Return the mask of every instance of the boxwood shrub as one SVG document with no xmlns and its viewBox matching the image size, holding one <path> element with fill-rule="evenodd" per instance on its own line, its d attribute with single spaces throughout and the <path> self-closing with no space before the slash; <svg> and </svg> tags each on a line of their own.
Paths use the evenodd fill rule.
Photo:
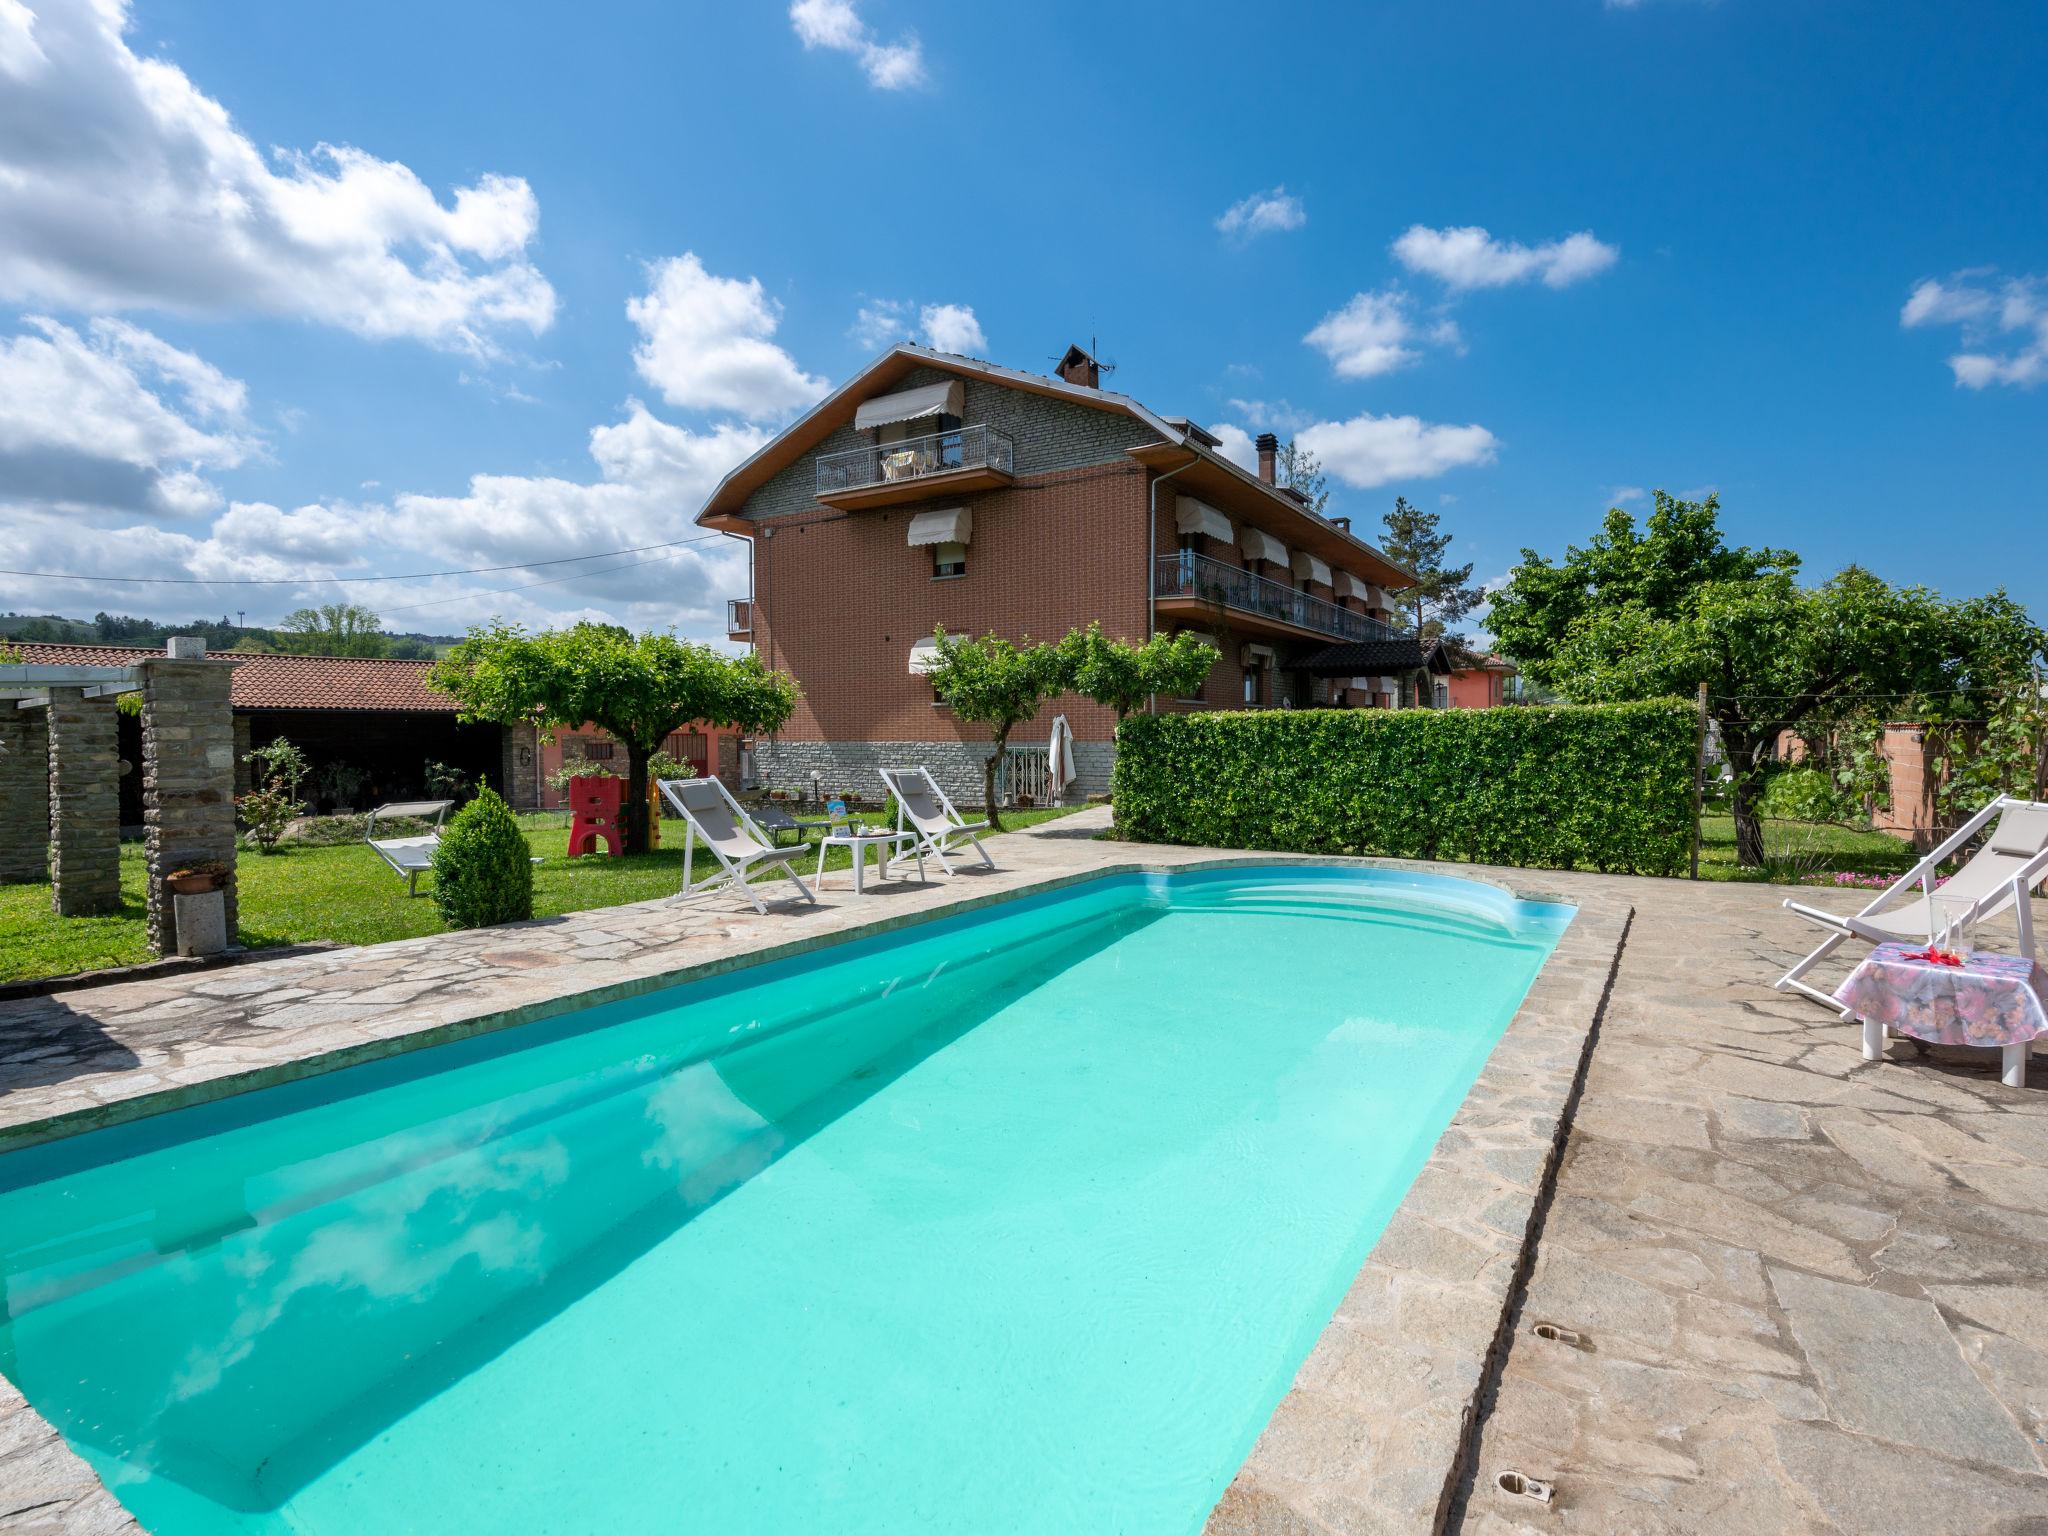
<svg viewBox="0 0 2048 1536">
<path fill-rule="evenodd" d="M 1691 703 L 1663 700 L 1619 705 L 1473 710 L 1317 710 L 1133 715 L 1121 725 L 1112 784 L 1119 833 L 1135 840 L 1297 852 L 1340 853 L 1668 875 L 1682 872 L 1689 855 L 1697 716 Z"/>
<path fill-rule="evenodd" d="M 443 920 L 451 928 L 474 928 L 531 919 L 533 910 L 533 883 L 530 848 L 508 805 L 496 792 L 486 787 L 452 818 L 440 838 L 432 859 L 433 895 Z"/>
</svg>

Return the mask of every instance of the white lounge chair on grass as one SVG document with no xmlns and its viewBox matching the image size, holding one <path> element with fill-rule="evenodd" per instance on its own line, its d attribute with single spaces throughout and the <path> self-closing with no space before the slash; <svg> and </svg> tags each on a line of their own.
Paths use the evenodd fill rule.
<svg viewBox="0 0 2048 1536">
<path fill-rule="evenodd" d="M 676 899 L 706 893 L 730 881 L 764 915 L 768 906 L 749 879 L 756 870 L 778 870 L 794 882 L 804 901 L 815 903 L 817 898 L 791 866 L 808 852 L 805 846 L 778 847 L 716 777 L 658 781 L 661 794 L 686 822 L 682 887 Z M 694 848 L 700 840 L 722 865 L 722 873 L 697 886 L 692 881 Z"/>
<path fill-rule="evenodd" d="M 916 842 L 890 859 L 892 865 L 930 852 L 949 875 L 956 873 L 946 857 L 970 843 L 988 869 L 995 869 L 992 859 L 976 834 L 990 826 L 986 820 L 970 823 L 964 820 L 924 766 L 880 770 L 885 784 L 898 805 L 897 830 L 915 833 Z"/>
<path fill-rule="evenodd" d="M 430 869 L 443 821 L 454 801 L 445 800 L 386 803 L 373 809 L 369 814 L 365 829 L 365 841 L 395 872 L 408 878 L 408 896 L 417 896 L 417 875 Z M 379 839 L 376 834 L 379 818 L 432 819 L 429 832 L 422 835 Z"/>
<path fill-rule="evenodd" d="M 1780 990 L 1796 990 L 1837 1011 L 1844 1011 L 1832 996 L 1802 979 L 1818 964 L 1850 938 L 1872 943 L 1929 941 L 1931 936 L 1945 936 L 1950 926 L 1974 925 L 2013 908 L 2023 953 L 2033 954 L 2034 940 L 2030 900 L 2032 890 L 2048 877 L 2048 805 L 2000 796 L 1856 914 L 1844 917 L 1787 898 L 1784 907 L 1830 931 L 1827 938 L 1774 984 Z M 1940 887 L 1936 908 L 1935 873 L 1940 863 L 1966 845 L 1989 825 L 1983 846 Z"/>
</svg>

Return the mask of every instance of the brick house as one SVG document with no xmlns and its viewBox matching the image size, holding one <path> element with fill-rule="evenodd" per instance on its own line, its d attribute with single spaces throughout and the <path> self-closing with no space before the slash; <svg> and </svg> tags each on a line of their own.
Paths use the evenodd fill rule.
<svg viewBox="0 0 2048 1536">
<path fill-rule="evenodd" d="M 1101 388 L 1095 359 L 1072 347 L 1051 378 L 905 344 L 887 351 L 728 475 L 696 519 L 751 545 L 750 593 L 729 603 L 728 633 L 798 680 L 803 697 L 785 730 L 755 744 L 755 770 L 767 788 L 877 791 L 879 766 L 924 761 L 957 798 L 979 802 L 988 733 L 954 720 L 921 676 L 934 629 L 1050 641 L 1097 619 L 1109 634 L 1140 641 L 1150 632 L 1194 629 L 1214 642 L 1220 659 L 1199 699 L 1155 701 L 1154 708 L 1392 707 L 1423 658 L 1412 634 L 1394 625 L 1390 592 L 1411 584 L 1413 574 L 1275 482 L 1276 439 L 1261 436 L 1257 474 L 1221 455 L 1217 438 L 1185 418 L 1159 416 L 1129 397 Z M 1063 712 L 1075 730 L 1079 793 L 1106 791 L 1114 752 L 1112 712 L 1066 696 L 1012 736 L 1012 750 Z"/>
</svg>

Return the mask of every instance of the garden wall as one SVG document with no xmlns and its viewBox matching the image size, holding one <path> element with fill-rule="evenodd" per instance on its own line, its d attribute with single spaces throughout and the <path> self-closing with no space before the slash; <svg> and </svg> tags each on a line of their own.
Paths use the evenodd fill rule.
<svg viewBox="0 0 2048 1536">
<path fill-rule="evenodd" d="M 1690 853 L 1697 714 L 1689 702 L 1672 700 L 1618 705 L 1484 710 L 1316 710 L 1133 716 L 1120 727 L 1113 790 L 1119 833 L 1138 840 L 1280 851 L 1359 854 L 1669 875 L 1683 873 Z"/>
</svg>

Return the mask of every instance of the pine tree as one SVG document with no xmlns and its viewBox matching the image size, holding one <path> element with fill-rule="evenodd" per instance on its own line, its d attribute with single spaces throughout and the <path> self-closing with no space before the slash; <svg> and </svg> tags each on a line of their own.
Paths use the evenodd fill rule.
<svg viewBox="0 0 2048 1536">
<path fill-rule="evenodd" d="M 1418 582 L 1399 597 L 1414 610 L 1416 635 L 1426 644 L 1445 635 L 1456 623 L 1485 600 L 1484 591 L 1469 584 L 1474 567 L 1471 563 L 1453 567 L 1443 562 L 1454 536 L 1440 531 L 1440 514 L 1416 508 L 1398 496 L 1394 508 L 1383 518 L 1386 532 L 1382 547 L 1390 557 L 1417 573 Z"/>
</svg>

